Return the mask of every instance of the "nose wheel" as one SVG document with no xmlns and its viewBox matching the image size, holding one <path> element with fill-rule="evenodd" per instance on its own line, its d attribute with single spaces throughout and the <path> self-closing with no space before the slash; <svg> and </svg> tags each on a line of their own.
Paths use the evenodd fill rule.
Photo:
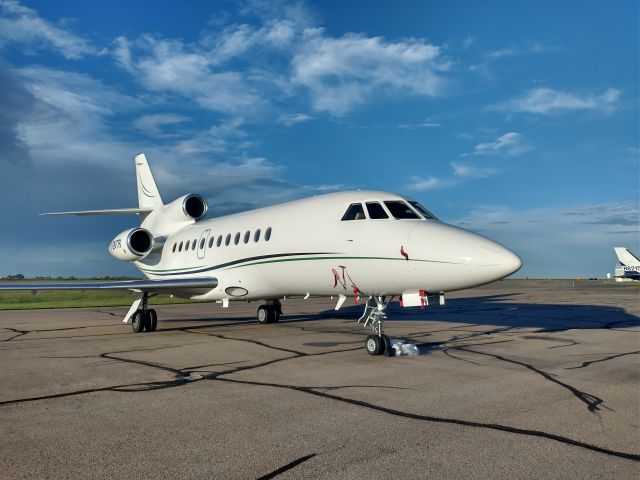
<svg viewBox="0 0 640 480">
<path fill-rule="evenodd" d="M 384 335 L 370 335 L 366 337 L 365 343 L 365 347 L 369 355 L 382 355 L 385 351 L 391 354 L 391 349 L 389 340 L 387 336 L 383 334 Z"/>
<path fill-rule="evenodd" d="M 383 297 L 369 297 L 365 305 L 365 310 L 362 316 L 357 323 L 364 322 L 365 327 L 369 326 L 373 330 L 374 334 L 366 336 L 365 347 L 369 355 L 381 355 L 386 352 L 390 356 L 394 356 L 389 339 L 383 332 L 383 323 L 386 318 L 385 311 L 386 307 L 391 299 L 386 304 Z"/>
</svg>

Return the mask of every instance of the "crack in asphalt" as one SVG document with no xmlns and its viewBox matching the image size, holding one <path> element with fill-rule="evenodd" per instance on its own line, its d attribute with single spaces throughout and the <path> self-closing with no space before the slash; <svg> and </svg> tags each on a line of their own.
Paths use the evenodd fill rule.
<svg viewBox="0 0 640 480">
<path fill-rule="evenodd" d="M 17 334 L 7 339 L 4 339 L 3 342 L 8 342 L 14 339 L 27 334 L 31 332 L 30 331 L 20 330 L 13 328 L 5 327 L 1 327 L 4 329 Z"/>
<path fill-rule="evenodd" d="M 292 385 L 288 385 L 224 378 L 218 378 L 219 381 L 249 385 L 268 387 L 288 389 L 358 406 L 400 417 L 436 423 L 452 424 L 469 427 L 489 429 L 526 436 L 543 438 L 601 453 L 635 461 L 640 461 L 640 455 L 608 449 L 559 435 L 537 430 L 519 428 L 498 424 L 477 422 L 459 419 L 417 414 L 398 410 L 363 401 L 335 395 L 315 390 L 309 387 Z"/>
<path fill-rule="evenodd" d="M 278 476 L 287 471 L 292 469 L 298 465 L 309 460 L 318 454 L 314 453 L 299 458 L 271 472 L 263 476 L 257 478 L 257 480 L 265 480 L 274 478 Z"/>
<path fill-rule="evenodd" d="M 361 347 L 312 353 L 278 347 L 256 340 L 197 330 L 228 325 L 236 325 L 246 323 L 232 322 L 231 323 L 169 329 L 161 331 L 179 331 L 185 333 L 211 336 L 219 339 L 245 342 L 291 355 L 250 365 L 237 366 L 218 372 L 210 372 L 193 377 L 196 369 L 213 366 L 227 366 L 232 363 L 203 365 L 181 369 L 175 368 L 155 362 L 133 359 L 121 356 L 122 353 L 138 353 L 141 349 L 113 352 L 106 352 L 93 357 L 134 364 L 161 370 L 174 375 L 174 379 L 162 381 L 130 383 L 12 400 L 0 401 L 1 406 L 107 391 L 120 392 L 137 392 L 171 388 L 201 381 L 214 381 L 291 390 L 384 413 L 395 416 L 428 422 L 450 424 L 466 427 L 481 428 L 532 437 L 542 438 L 608 455 L 640 462 L 640 455 L 606 448 L 547 432 L 492 423 L 485 423 L 459 419 L 417 414 L 390 408 L 361 400 L 352 399 L 327 392 L 343 388 L 401 388 L 370 385 L 351 385 L 322 387 L 291 385 L 227 378 L 231 375 L 298 358 L 326 355 L 357 350 Z M 475 350 L 469 347 L 492 343 L 504 343 L 512 340 L 499 341 L 449 347 L 443 350 L 449 356 L 448 350 L 459 350 L 492 357 L 498 360 L 519 365 L 566 389 L 587 405 L 589 411 L 595 412 L 603 402 L 600 398 L 594 396 L 556 379 L 550 374 L 528 364 L 499 355 Z M 271 478 L 284 472 L 317 455 L 316 453 L 300 458 L 261 478 Z M 510 328 L 500 328 L 485 332 L 474 332 L 468 336 L 451 339 L 451 341 L 460 341 L 493 333 L 503 333 Z M 19 336 L 30 332 L 15 331 Z M 607 359 L 601 359 L 585 363 L 589 364 Z"/>
<path fill-rule="evenodd" d="M 587 405 L 588 410 L 593 413 L 600 409 L 600 405 L 606 408 L 603 404 L 603 400 L 595 395 L 584 392 L 569 384 L 561 381 L 554 377 L 549 373 L 539 369 L 530 364 L 516 360 L 511 359 L 504 356 L 476 350 L 468 348 L 467 346 L 456 346 L 448 348 L 488 356 L 501 361 L 514 364 L 519 365 L 538 374 L 549 381 L 557 384 L 571 392 L 574 396 Z"/>
<path fill-rule="evenodd" d="M 606 361 L 628 355 L 640 354 L 640 351 L 635 351 L 629 352 L 624 353 L 614 354 L 610 356 L 595 360 L 583 362 L 581 365 L 573 367 L 568 367 L 565 369 L 575 369 L 584 368 L 592 364 Z"/>
</svg>

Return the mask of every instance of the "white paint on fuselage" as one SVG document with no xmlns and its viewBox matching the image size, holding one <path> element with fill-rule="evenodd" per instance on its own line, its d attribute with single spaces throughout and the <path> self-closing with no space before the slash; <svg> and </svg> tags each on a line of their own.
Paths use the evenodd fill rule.
<svg viewBox="0 0 640 480">
<path fill-rule="evenodd" d="M 351 203 L 381 202 L 407 199 L 392 193 L 372 191 L 355 191 L 329 194 L 198 222 L 169 234 L 162 250 L 134 263 L 149 278 L 217 277 L 219 283 L 217 289 L 196 298 L 209 300 L 234 299 L 264 299 L 298 295 L 325 295 L 352 294 L 354 285 L 365 295 L 398 295 L 406 291 L 425 290 L 431 293 L 463 289 L 498 280 L 518 270 L 521 263 L 517 256 L 501 245 L 477 234 L 434 220 L 396 220 L 388 211 L 390 219 L 340 221 Z M 234 287 L 245 289 L 248 293 L 242 297 L 230 297 L 226 290 Z M 262 232 L 257 243 L 253 236 L 258 228 Z M 266 242 L 265 231 L 271 227 L 271 238 Z M 181 242 L 184 248 L 181 252 L 172 248 Z M 212 247 L 208 247 L 211 235 L 217 240 Z M 231 243 L 225 247 L 225 238 L 231 234 Z M 251 233 L 247 244 L 243 241 L 247 231 Z M 219 235 L 223 237 L 221 246 L 216 246 Z M 234 241 L 237 233 L 241 235 L 238 245 Z M 408 261 L 401 253 L 401 247 L 408 256 Z M 189 241 L 189 249 L 185 252 L 184 245 Z M 200 249 L 201 240 L 205 241 L 204 249 Z"/>
</svg>

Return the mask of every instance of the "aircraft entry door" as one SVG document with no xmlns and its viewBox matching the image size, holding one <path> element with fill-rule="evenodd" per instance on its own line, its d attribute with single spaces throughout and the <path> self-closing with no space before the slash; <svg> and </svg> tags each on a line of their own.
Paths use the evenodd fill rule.
<svg viewBox="0 0 640 480">
<path fill-rule="evenodd" d="M 207 242 L 210 232 L 209 228 L 202 233 L 202 234 L 199 240 L 198 241 L 197 254 L 197 258 L 202 260 L 205 256 L 207 246 Z"/>
</svg>

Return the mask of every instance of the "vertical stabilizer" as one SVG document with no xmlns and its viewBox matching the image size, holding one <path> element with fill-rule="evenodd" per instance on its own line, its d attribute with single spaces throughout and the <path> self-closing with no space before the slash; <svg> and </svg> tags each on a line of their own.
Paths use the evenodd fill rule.
<svg viewBox="0 0 640 480">
<path fill-rule="evenodd" d="M 144 154 L 140 154 L 135 157 L 137 184 L 139 207 L 141 209 L 154 209 L 163 205 L 163 203 L 154 178 Z"/>
<path fill-rule="evenodd" d="M 624 266 L 635 266 L 640 267 L 640 260 L 634 255 L 626 248 L 622 247 L 615 247 L 614 249 L 618 259 L 620 263 Z"/>
</svg>

